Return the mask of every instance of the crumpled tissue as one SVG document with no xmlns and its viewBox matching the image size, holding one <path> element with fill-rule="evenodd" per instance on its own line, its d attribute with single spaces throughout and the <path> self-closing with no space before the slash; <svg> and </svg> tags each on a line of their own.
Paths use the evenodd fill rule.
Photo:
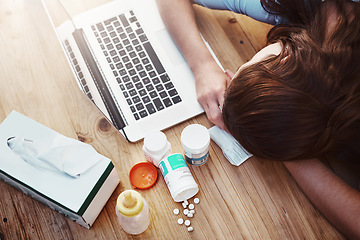
<svg viewBox="0 0 360 240">
<path fill-rule="evenodd" d="M 9 148 L 26 162 L 34 167 L 42 170 L 56 172 L 56 173 L 65 174 L 74 178 L 78 178 L 105 157 L 100 154 L 90 145 L 77 140 L 60 135 L 52 135 L 35 141 L 29 140 L 22 137 L 10 137 L 7 142 Z"/>
</svg>

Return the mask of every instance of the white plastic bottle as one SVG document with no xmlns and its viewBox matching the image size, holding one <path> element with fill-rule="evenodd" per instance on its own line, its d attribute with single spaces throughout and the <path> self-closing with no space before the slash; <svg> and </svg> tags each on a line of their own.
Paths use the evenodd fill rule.
<svg viewBox="0 0 360 240">
<path fill-rule="evenodd" d="M 199 124 L 191 124 L 184 129 L 181 134 L 181 142 L 183 147 L 185 151 L 185 158 L 187 162 L 192 165 L 199 166 L 205 164 L 209 157 L 209 152 L 210 136 L 209 132 L 207 128 Z"/>
<path fill-rule="evenodd" d="M 154 131 L 149 133 L 145 136 L 144 141 L 143 149 L 145 157 L 148 161 L 157 167 L 159 167 L 159 164 L 161 160 L 171 154 L 172 150 L 171 149 L 171 145 L 168 141 L 165 134 L 163 132 L 159 131 Z"/>
<path fill-rule="evenodd" d="M 182 154 L 176 153 L 178 154 L 173 154 L 166 157 L 160 162 L 159 167 L 162 174 L 169 190 L 171 195 L 175 202 L 181 202 L 186 200 L 196 195 L 199 190 L 198 186 L 193 177 L 189 168 L 188 167 Z"/>
<path fill-rule="evenodd" d="M 146 201 L 137 191 L 131 190 L 125 190 L 119 195 L 117 199 L 116 210 L 117 217 L 120 224 L 124 231 L 130 234 L 135 235 L 139 234 L 145 231 L 149 225 L 150 221 L 149 214 L 149 209 L 148 205 Z"/>
</svg>

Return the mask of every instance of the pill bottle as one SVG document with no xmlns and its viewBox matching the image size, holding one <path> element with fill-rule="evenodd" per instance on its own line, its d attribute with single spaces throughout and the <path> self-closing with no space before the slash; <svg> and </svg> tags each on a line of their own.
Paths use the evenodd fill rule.
<svg viewBox="0 0 360 240">
<path fill-rule="evenodd" d="M 181 142 L 185 152 L 185 156 L 186 160 L 189 164 L 198 166 L 204 164 L 208 160 L 209 154 L 210 135 L 207 128 L 199 124 L 191 124 L 184 129 L 181 134 Z"/>
<path fill-rule="evenodd" d="M 131 190 L 125 190 L 119 195 L 117 199 L 116 210 L 116 214 L 119 222 L 124 231 L 130 234 L 135 235 L 139 234 L 145 231 L 149 225 L 150 221 L 149 214 L 149 209 L 148 205 L 146 201 L 137 191 Z"/>
<path fill-rule="evenodd" d="M 159 167 L 161 171 L 163 176 L 171 195 L 175 202 L 181 202 L 186 200 L 194 196 L 199 190 L 198 186 L 193 177 L 188 167 L 182 154 L 176 153 L 166 157 L 160 162 Z"/>
<path fill-rule="evenodd" d="M 158 167 L 161 160 L 165 157 L 171 154 L 171 145 L 167 140 L 166 136 L 163 132 L 159 131 L 154 131 L 147 134 L 144 139 L 143 151 L 146 159 L 151 163 Z"/>
</svg>

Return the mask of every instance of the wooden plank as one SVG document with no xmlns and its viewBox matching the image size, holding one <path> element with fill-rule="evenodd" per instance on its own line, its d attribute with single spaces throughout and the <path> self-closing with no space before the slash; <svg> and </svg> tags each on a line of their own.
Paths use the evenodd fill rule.
<svg viewBox="0 0 360 240">
<path fill-rule="evenodd" d="M 149 204 L 151 223 L 148 229 L 140 236 L 132 236 L 125 233 L 118 224 L 114 209 L 117 196 L 126 189 L 133 189 L 128 177 L 128 173 L 134 164 L 145 160 L 142 150 L 142 142 L 129 144 L 79 89 L 76 83 L 44 10 L 39 0 L 0 0 L 0 40 L 2 44 L 0 51 L 0 122 L 14 109 L 15 110 L 66 136 L 91 144 L 98 152 L 112 159 L 120 178 L 121 182 L 89 231 L 3 182 L 0 182 L 1 195 L 0 214 L 0 239 L 7 239 L 253 239 L 344 239 L 342 235 L 315 209 L 303 194 L 282 164 L 277 162 L 264 162 L 254 158 L 237 167 L 232 166 L 223 155 L 218 146 L 212 142 L 210 148 L 210 158 L 205 165 L 197 167 L 189 166 L 200 188 L 198 195 L 201 201 L 192 220 L 193 232 L 189 233 L 185 227 L 177 224 L 177 216 L 172 213 L 173 208 L 182 209 L 181 203 L 174 203 L 159 170 L 159 178 L 153 188 L 146 190 L 138 190 Z M 225 68 L 235 71 L 240 65 L 248 60 L 262 47 L 266 44 L 266 34 L 270 26 L 230 12 L 213 11 L 195 5 L 196 18 L 201 31 Z M 212 125 L 204 114 L 164 131 L 170 141 L 174 153 L 183 153 L 180 138 L 181 132 L 188 124 L 199 123 L 209 128 Z M 67 0 L 62 2 L 72 16 L 108 0 L 75 1 Z M 52 6 L 61 13 L 55 0 L 49 0 Z M 57 23 L 66 17 L 58 15 Z"/>
</svg>

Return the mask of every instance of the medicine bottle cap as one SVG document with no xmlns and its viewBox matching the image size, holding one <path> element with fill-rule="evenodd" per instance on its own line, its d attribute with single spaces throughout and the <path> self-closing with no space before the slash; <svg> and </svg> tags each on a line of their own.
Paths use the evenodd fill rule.
<svg viewBox="0 0 360 240">
<path fill-rule="evenodd" d="M 139 163 L 134 165 L 131 169 L 129 174 L 130 182 L 137 188 L 141 189 L 145 189 L 149 188 L 155 184 L 158 175 L 157 170 L 154 165 L 148 162 L 141 162 Z"/>
<path fill-rule="evenodd" d="M 142 197 L 139 193 L 133 190 L 125 190 L 118 196 L 117 201 L 117 210 L 123 215 L 128 217 L 132 217 L 137 215 L 142 211 L 144 204 Z"/>
<path fill-rule="evenodd" d="M 210 136 L 209 132 L 207 128 L 199 124 L 192 124 L 188 126 L 182 131 L 181 138 L 181 142 L 184 148 L 195 153 L 198 153 L 204 151 L 209 146 L 210 140 Z"/>
<path fill-rule="evenodd" d="M 144 139 L 144 145 L 147 150 L 150 154 L 157 154 L 162 151 L 166 148 L 167 140 L 166 136 L 163 132 L 159 131 L 154 131 L 147 134 Z"/>
</svg>

